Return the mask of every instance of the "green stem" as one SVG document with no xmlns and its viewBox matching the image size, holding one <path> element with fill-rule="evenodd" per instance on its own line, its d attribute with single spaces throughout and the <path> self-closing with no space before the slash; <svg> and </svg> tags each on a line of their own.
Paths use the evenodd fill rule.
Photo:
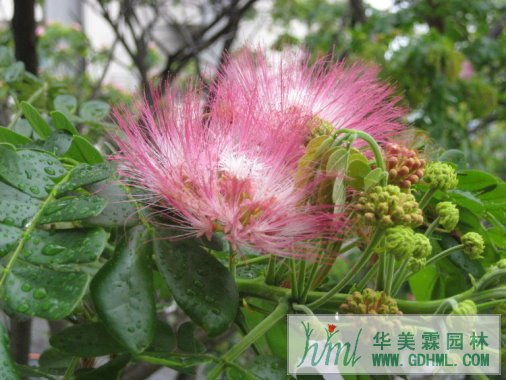
<svg viewBox="0 0 506 380">
<path fill-rule="evenodd" d="M 236 278 L 236 258 L 237 254 L 236 254 L 235 250 L 231 249 L 229 255 L 229 271 L 234 279 Z"/>
<path fill-rule="evenodd" d="M 72 378 L 76 368 L 79 363 L 79 357 L 72 357 L 68 367 L 67 368 L 64 375 L 62 380 L 69 380 Z"/>
<path fill-rule="evenodd" d="M 477 308 L 480 309 L 488 309 L 502 304 L 506 302 L 506 300 L 502 299 L 500 300 L 495 300 L 479 304 L 477 304 Z"/>
<path fill-rule="evenodd" d="M 336 136 L 341 133 L 351 134 L 355 134 L 359 138 L 367 142 L 372 152 L 373 152 L 377 167 L 381 169 L 388 174 L 383 158 L 382 152 L 380 147 L 376 141 L 368 134 L 362 131 L 354 130 L 342 129 L 336 130 Z M 388 177 L 389 176 L 385 176 L 382 180 L 382 185 L 385 186 L 387 185 Z"/>
<path fill-rule="evenodd" d="M 62 184 L 64 184 L 69 178 L 72 173 L 72 170 L 67 173 L 59 183 L 55 185 L 51 191 L 41 205 L 38 210 L 21 235 L 21 239 L 9 260 L 6 266 L 3 270 L 1 274 L 0 281 L 0 289 L 2 288 L 5 282 L 7 277 L 11 271 L 14 264 L 17 258 L 23 249 L 25 244 L 30 238 L 32 233 L 37 226 L 39 220 L 43 214 L 48 204 L 54 200 Z"/>
<path fill-rule="evenodd" d="M 292 308 L 297 311 L 301 311 L 306 314 L 309 315 L 314 315 L 314 314 L 311 309 L 310 310 L 307 306 L 300 304 L 298 304 L 294 303 L 293 305 L 292 303 Z"/>
<path fill-rule="evenodd" d="M 299 295 L 298 291 L 297 278 L 296 268 L 296 264 L 294 259 L 289 259 L 290 265 L 291 286 L 292 292 L 292 296 L 294 299 L 298 299 Z"/>
<path fill-rule="evenodd" d="M 486 289 L 487 286 L 491 283 L 499 279 L 504 276 L 506 276 L 506 269 L 498 269 L 486 274 L 480 278 L 480 279 L 477 283 L 477 289 L 479 290 Z"/>
<path fill-rule="evenodd" d="M 377 261 L 365 275 L 356 286 L 357 290 L 360 291 L 364 290 L 364 289 L 370 281 L 375 275 L 378 271 L 379 267 L 379 261 Z"/>
<path fill-rule="evenodd" d="M 227 362 L 231 362 L 234 360 L 252 344 L 255 342 L 274 326 L 280 320 L 285 317 L 289 309 L 287 299 L 283 299 L 277 306 L 269 316 L 264 319 L 257 325 L 234 346 L 220 358 L 222 359 L 209 374 L 207 378 L 209 380 L 214 380 L 221 374 Z"/>
<path fill-rule="evenodd" d="M 365 266 L 372 256 L 374 249 L 379 242 L 383 236 L 383 229 L 378 228 L 375 232 L 371 240 L 358 261 L 347 273 L 343 279 L 331 289 L 323 296 L 319 299 L 309 304 L 308 306 L 313 309 L 324 304 L 332 298 L 332 297 L 346 286 L 350 280 L 352 280 L 357 273 Z"/>
<path fill-rule="evenodd" d="M 396 260 L 394 256 L 390 254 L 387 254 L 386 270 L 385 287 L 385 291 L 387 295 L 391 295 L 392 293 L 392 286 L 394 278 L 395 266 L 395 264 Z"/>
<path fill-rule="evenodd" d="M 261 256 L 257 257 L 241 261 L 236 263 L 236 269 L 237 267 L 246 266 L 248 265 L 260 263 L 270 259 L 270 256 Z"/>
<path fill-rule="evenodd" d="M 378 268 L 376 280 L 376 290 L 380 290 L 384 289 L 385 267 L 385 261 L 386 259 L 385 254 L 381 254 L 379 255 L 378 256 Z"/>
<path fill-rule="evenodd" d="M 267 284 L 271 284 L 274 282 L 276 270 L 276 257 L 273 255 L 269 255 L 269 261 L 265 281 Z"/>
<path fill-rule="evenodd" d="M 438 225 L 440 220 L 440 216 L 437 216 L 431 224 L 430 224 L 425 232 L 425 236 L 428 237 L 430 237 L 435 229 Z"/>
<path fill-rule="evenodd" d="M 392 296 L 395 296 L 399 291 L 402 285 L 406 279 L 406 274 L 408 270 L 409 259 L 407 259 L 402 262 L 399 269 L 395 272 L 395 278 L 392 290 Z"/>
<path fill-rule="evenodd" d="M 307 299 L 308 292 L 310 291 L 313 286 L 314 281 L 318 272 L 319 267 L 318 263 L 314 263 L 312 266 L 311 271 L 309 275 L 309 277 L 305 287 L 304 287 L 301 295 L 300 296 L 300 301 L 301 303 L 305 303 Z"/>
<path fill-rule="evenodd" d="M 451 306 L 452 310 L 458 306 L 458 302 L 453 298 L 450 298 L 441 303 L 435 311 L 434 314 L 444 314 L 449 306 L 450 308 Z"/>
<path fill-rule="evenodd" d="M 47 83 L 45 83 L 27 99 L 27 103 L 31 103 L 38 99 L 39 96 L 44 93 L 47 89 Z M 8 124 L 7 129 L 12 129 L 22 114 L 22 110 L 20 109 L 14 116 L 10 123 Z"/>
<path fill-rule="evenodd" d="M 460 244 L 455 246 L 454 246 L 443 251 L 431 257 L 427 260 L 426 265 L 427 266 L 450 255 L 450 254 L 463 248 L 464 244 Z"/>
<path fill-rule="evenodd" d="M 306 272 L 306 261 L 302 259 L 300 262 L 299 266 L 298 281 L 298 292 L 299 298 L 303 294 L 305 286 Z"/>
<path fill-rule="evenodd" d="M 437 189 L 431 188 L 423 195 L 423 196 L 419 203 L 419 206 L 422 211 L 427 205 L 429 203 L 433 196 L 437 191 Z"/>
</svg>

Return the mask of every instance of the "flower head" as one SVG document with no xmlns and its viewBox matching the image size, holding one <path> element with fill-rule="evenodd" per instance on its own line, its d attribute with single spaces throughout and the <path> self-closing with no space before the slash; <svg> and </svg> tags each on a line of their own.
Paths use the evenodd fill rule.
<svg viewBox="0 0 506 380">
<path fill-rule="evenodd" d="M 357 64 L 347 67 L 343 64 L 330 64 L 322 60 L 310 66 L 306 64 L 308 57 L 306 53 L 285 51 L 276 56 L 267 58 L 262 51 L 244 52 L 231 56 L 215 88 L 214 108 L 226 119 L 232 120 L 246 110 L 250 111 L 270 129 L 279 129 L 278 121 L 290 117 L 295 123 L 285 125 L 287 133 L 295 133 L 302 129 L 307 140 L 319 134 L 327 134 L 337 129 L 354 129 L 366 132 L 379 141 L 384 141 L 404 127 L 398 121 L 405 111 L 396 106 L 397 100 L 392 98 L 392 89 L 377 80 L 377 69 Z"/>
<path fill-rule="evenodd" d="M 446 163 L 442 162 L 431 162 L 426 168 L 424 174 L 424 181 L 429 184 L 431 188 L 442 190 L 444 191 L 451 190 L 457 187 L 458 183 L 457 175 L 455 169 L 450 165 Z"/>
<path fill-rule="evenodd" d="M 116 112 L 119 127 L 124 136 L 116 139 L 121 150 L 115 158 L 119 163 L 120 172 L 130 183 L 144 190 L 165 216 L 170 217 L 172 225 L 183 231 L 183 236 L 205 236 L 209 238 L 216 232 L 223 232 L 235 249 L 250 248 L 258 251 L 282 255 L 295 255 L 306 256 L 311 248 L 309 240 L 324 236 L 336 227 L 336 217 L 304 202 L 308 191 L 296 185 L 294 178 L 297 156 L 292 149 L 296 144 L 286 136 L 280 141 L 273 130 L 270 139 L 265 138 L 257 121 L 256 127 L 252 128 L 252 118 L 246 113 L 235 119 L 233 129 L 219 120 L 203 117 L 202 104 L 197 93 L 191 90 L 183 99 L 169 90 L 165 96 L 154 95 L 154 104 L 138 103 L 139 114 L 135 115 L 126 111 Z"/>
<path fill-rule="evenodd" d="M 463 249 L 466 254 L 473 260 L 482 258 L 481 254 L 483 253 L 485 248 L 485 244 L 483 238 L 480 234 L 473 232 L 468 232 L 461 237 L 461 242 L 463 245 Z"/>
<path fill-rule="evenodd" d="M 444 201 L 446 202 L 441 202 L 437 204 L 436 209 L 439 219 L 439 223 L 445 231 L 450 231 L 454 230 L 457 225 L 459 221 L 459 211 L 457 207 L 453 203 Z"/>
</svg>

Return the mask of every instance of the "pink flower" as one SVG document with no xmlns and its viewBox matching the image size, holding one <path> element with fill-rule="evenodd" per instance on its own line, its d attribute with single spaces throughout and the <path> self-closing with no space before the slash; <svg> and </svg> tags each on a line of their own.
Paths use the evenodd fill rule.
<svg viewBox="0 0 506 380">
<path fill-rule="evenodd" d="M 466 59 L 462 63 L 459 75 L 459 78 L 466 80 L 472 77 L 475 73 L 474 67 L 470 61 Z"/>
<path fill-rule="evenodd" d="M 311 128 L 323 121 L 331 124 L 334 129 L 354 129 L 366 132 L 379 141 L 384 141 L 404 127 L 398 120 L 404 115 L 404 111 L 396 105 L 398 100 L 392 97 L 393 92 L 391 88 L 377 80 L 377 69 L 358 64 L 347 67 L 343 64 L 328 64 L 322 59 L 311 66 L 307 66 L 308 57 L 306 53 L 285 51 L 275 59 L 267 58 L 262 51 L 252 52 L 242 52 L 231 57 L 214 89 L 215 96 L 213 105 L 219 115 L 230 120 L 246 110 L 254 115 L 262 123 L 272 129 L 278 128 L 279 122 L 287 117 L 298 121 L 296 125 L 287 128 L 286 134 L 299 133 L 294 130 L 302 127 L 307 139 Z"/>
<path fill-rule="evenodd" d="M 311 189 L 298 186 L 293 176 L 300 153 L 294 153 L 300 145 L 299 136 L 282 135 L 283 125 L 277 130 L 272 130 L 266 136 L 266 129 L 247 110 L 234 116 L 233 128 L 229 122 L 216 117 L 212 112 L 204 117 L 202 102 L 197 93 L 191 89 L 182 99 L 168 89 L 164 97 L 154 94 L 154 104 L 138 103 L 136 115 L 124 110 L 116 112 L 116 117 L 123 136 L 116 138 L 120 151 L 115 158 L 119 163 L 119 170 L 128 183 L 144 190 L 149 197 L 149 203 L 164 207 L 163 215 L 170 219 L 169 223 L 183 232 L 180 237 L 203 236 L 210 238 L 215 231 L 223 233 L 235 249 L 252 249 L 260 252 L 281 255 L 308 257 L 316 253 L 316 245 L 310 240 L 336 236 L 340 226 L 336 216 L 319 206 L 311 206 L 305 201 Z"/>
</svg>

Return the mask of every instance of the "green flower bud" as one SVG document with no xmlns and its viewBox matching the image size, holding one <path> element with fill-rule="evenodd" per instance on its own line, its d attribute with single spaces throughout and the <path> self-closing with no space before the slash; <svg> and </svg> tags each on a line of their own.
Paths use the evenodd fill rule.
<svg viewBox="0 0 506 380">
<path fill-rule="evenodd" d="M 431 254 L 432 250 L 432 246 L 429 239 L 424 235 L 419 233 L 415 233 L 417 234 L 414 234 L 414 248 L 412 256 L 415 258 L 419 259 L 428 257 Z"/>
<path fill-rule="evenodd" d="M 402 314 L 402 312 L 398 309 L 396 300 L 386 295 L 386 293 L 367 288 L 360 292 L 354 292 L 346 298 L 346 302 L 341 305 L 340 309 L 342 313 L 355 314 Z"/>
<path fill-rule="evenodd" d="M 481 254 L 484 252 L 485 245 L 482 237 L 480 234 L 473 232 L 469 232 L 461 237 L 461 242 L 464 246 L 463 250 L 472 260 L 482 258 Z"/>
<path fill-rule="evenodd" d="M 385 186 L 376 186 L 368 192 L 359 197 L 355 210 L 363 219 L 365 223 L 387 227 L 391 227 L 399 225 L 412 226 L 417 226 L 423 224 L 423 216 L 418 204 L 412 194 L 401 192 L 399 186 L 391 185 Z"/>
<path fill-rule="evenodd" d="M 386 254 L 391 254 L 398 260 L 406 259 L 411 256 L 415 248 L 415 243 L 414 232 L 411 228 L 403 226 L 395 226 L 386 230 L 383 242 L 383 248 Z"/>
<path fill-rule="evenodd" d="M 439 223 L 445 231 L 450 231 L 454 230 L 459 221 L 459 211 L 457 207 L 453 203 L 449 202 L 439 202 L 436 207 L 436 211 L 439 218 Z"/>
<path fill-rule="evenodd" d="M 463 300 L 465 301 L 460 302 L 450 314 L 457 315 L 472 315 L 477 314 L 478 310 L 476 304 L 471 300 Z"/>
<path fill-rule="evenodd" d="M 445 191 L 453 189 L 458 185 L 457 175 L 454 168 L 450 165 L 446 163 L 440 162 L 433 162 L 428 164 L 424 172 L 424 181 L 429 184 L 431 188 L 437 189 Z"/>
<path fill-rule="evenodd" d="M 421 258 L 411 257 L 410 259 L 409 257 L 408 266 L 409 270 L 416 273 L 417 272 L 418 272 L 424 268 L 426 264 L 426 258 Z"/>
<path fill-rule="evenodd" d="M 499 269 L 506 269 L 506 258 L 504 259 L 502 259 L 497 262 L 496 262 L 495 266 Z"/>
</svg>

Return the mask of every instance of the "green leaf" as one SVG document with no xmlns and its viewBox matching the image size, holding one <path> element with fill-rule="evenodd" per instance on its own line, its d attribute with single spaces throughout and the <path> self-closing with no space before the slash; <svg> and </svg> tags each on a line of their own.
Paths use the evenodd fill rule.
<svg viewBox="0 0 506 380">
<path fill-rule="evenodd" d="M 85 185 L 91 184 L 108 179 L 114 172 L 113 168 L 106 162 L 92 165 L 86 164 L 80 164 L 74 168 L 67 182 L 60 187 L 58 194 L 62 194 L 69 191 L 74 190 Z"/>
<path fill-rule="evenodd" d="M 155 259 L 158 267 L 169 287 L 177 303 L 188 315 L 192 320 L 206 330 L 210 336 L 215 336 L 226 330 L 235 318 L 239 302 L 238 290 L 232 277 L 224 266 L 200 246 L 194 244 L 189 240 L 185 240 L 171 243 L 159 236 L 155 240 Z"/>
<path fill-rule="evenodd" d="M 77 130 L 70 120 L 61 112 L 57 111 L 53 111 L 50 115 L 54 125 L 56 129 L 61 130 L 65 130 L 69 132 L 73 135 L 77 135 L 79 134 Z"/>
<path fill-rule="evenodd" d="M 153 364 L 169 367 L 181 372 L 191 372 L 187 370 L 193 369 L 193 367 L 207 363 L 212 361 L 212 357 L 208 355 L 198 354 L 160 353 L 155 353 L 147 352 L 143 354 L 136 356 L 136 360 Z"/>
<path fill-rule="evenodd" d="M 25 67 L 23 63 L 21 62 L 16 62 L 12 64 L 4 71 L 3 76 L 6 82 L 9 83 L 13 83 L 21 81 L 25 72 Z"/>
<path fill-rule="evenodd" d="M 69 355 L 80 357 L 94 357 L 120 353 L 126 351 L 120 344 L 116 342 L 107 329 L 102 323 L 95 322 L 95 323 L 82 324 L 69 327 L 57 333 L 50 338 L 50 342 L 51 346 Z"/>
<path fill-rule="evenodd" d="M 464 152 L 461 151 L 456 149 L 449 149 L 451 150 L 447 150 L 439 157 L 439 161 L 447 162 L 455 164 L 459 169 L 465 169 L 467 166 L 467 158 Z"/>
<path fill-rule="evenodd" d="M 348 164 L 349 154 L 348 150 L 343 148 L 338 148 L 335 152 L 331 154 L 327 162 L 327 171 L 331 173 L 335 173 L 336 177 L 332 189 L 332 200 L 334 204 L 340 206 L 344 205 L 345 201 L 345 192 L 344 177 Z M 339 212 L 340 208 L 335 210 L 335 212 Z"/>
<path fill-rule="evenodd" d="M 47 204 L 39 221 L 40 224 L 46 224 L 67 221 L 74 221 L 98 215 L 105 208 L 107 201 L 101 197 L 88 195 L 82 196 L 58 198 Z"/>
<path fill-rule="evenodd" d="M 29 102 L 23 101 L 20 106 L 23 114 L 30 124 L 33 129 L 42 139 L 46 139 L 51 133 L 51 129 L 49 125 L 40 114 Z"/>
<path fill-rule="evenodd" d="M 458 190 L 474 191 L 478 191 L 490 186 L 497 185 L 500 180 L 496 177 L 488 173 L 482 171 L 476 170 L 466 170 L 458 173 Z"/>
<path fill-rule="evenodd" d="M 245 368 L 250 372 L 245 375 L 253 374 L 257 379 L 264 380 L 285 380 L 289 377 L 287 375 L 286 360 L 278 357 L 264 355 L 256 356 L 253 361 L 247 364 Z M 235 367 L 230 367 L 227 372 L 228 379 L 233 380 L 239 380 L 244 379 L 244 374 Z"/>
<path fill-rule="evenodd" d="M 80 162 L 91 164 L 97 164 L 105 161 L 104 160 L 100 152 L 89 142 L 84 137 L 76 135 L 73 139 L 72 143 L 65 156 L 72 158 Z"/>
<path fill-rule="evenodd" d="M 98 314 L 115 338 L 131 351 L 137 353 L 141 352 L 149 346 L 154 337 L 156 316 L 153 281 L 151 272 L 149 256 L 153 247 L 147 240 L 152 238 L 144 226 L 135 226 L 127 234 L 128 240 L 119 246 L 115 255 L 96 275 L 91 285 L 91 292 Z"/>
<path fill-rule="evenodd" d="M 88 188 L 91 192 L 107 200 L 108 203 L 104 210 L 97 216 L 89 218 L 85 220 L 86 224 L 111 228 L 112 227 L 130 227 L 139 223 L 139 218 L 135 207 L 124 188 L 120 185 L 110 182 L 101 182 L 90 186 Z"/>
<path fill-rule="evenodd" d="M 78 369 L 75 373 L 75 380 L 116 380 L 120 378 L 121 373 L 126 366 L 130 362 L 131 356 L 130 354 L 122 354 L 103 365 L 97 368 Z"/>
<path fill-rule="evenodd" d="M 72 135 L 66 131 L 56 131 L 49 136 L 46 140 L 42 146 L 43 149 L 48 152 L 56 155 L 61 156 L 65 154 L 71 145 L 72 141 Z"/>
<path fill-rule="evenodd" d="M 29 150 L 22 150 L 15 152 L 0 145 L 0 177 L 8 183 L 18 189 L 36 198 L 45 198 L 54 186 L 56 180 L 65 174 L 65 170 L 62 164 L 54 157 L 45 153 Z"/>
<path fill-rule="evenodd" d="M 57 95 L 54 100 L 53 103 L 55 110 L 60 111 L 61 113 L 68 114 L 74 114 L 77 108 L 77 100 L 74 96 L 68 95 Z"/>
<path fill-rule="evenodd" d="M 64 232 L 60 231 L 34 231 L 11 270 L 7 275 L 4 287 L 4 300 L 8 308 L 19 313 L 50 319 L 62 319 L 73 311 L 86 292 L 91 276 L 75 265 L 95 262 L 104 248 L 107 240 L 107 234 L 99 228 L 88 230 L 80 230 Z M 0 226 L 0 232 L 5 227 Z"/>
<path fill-rule="evenodd" d="M 108 115 L 110 111 L 110 107 L 107 103 L 100 101 L 95 100 L 91 100 L 86 102 L 81 105 L 80 109 L 79 114 L 83 119 L 91 121 L 99 121 L 103 119 Z"/>
<path fill-rule="evenodd" d="M 43 352 L 42 353 L 38 361 L 39 364 L 42 369 L 57 373 L 62 375 L 69 366 L 73 356 L 66 353 L 50 347 Z"/>
<path fill-rule="evenodd" d="M 466 208 L 478 215 L 482 214 L 484 210 L 484 206 L 481 200 L 474 195 L 470 192 L 458 190 L 453 190 L 448 192 L 451 201 L 455 202 L 459 206 Z"/>
<path fill-rule="evenodd" d="M 154 338 L 152 342 L 147 351 L 151 352 L 155 352 L 168 353 L 172 351 L 176 348 L 177 342 L 176 337 L 171 327 L 166 323 L 162 321 L 157 320 L 155 324 L 155 333 Z"/>
<path fill-rule="evenodd" d="M 367 174 L 364 178 L 364 190 L 367 191 L 371 188 L 379 184 L 382 179 L 386 174 L 382 169 L 378 168 L 376 168 Z"/>
<path fill-rule="evenodd" d="M 417 301 L 426 301 L 431 299 L 434 288 L 438 279 L 438 271 L 434 265 L 431 265 L 426 267 L 417 273 L 410 277 L 409 282 L 410 287 Z"/>
<path fill-rule="evenodd" d="M 19 380 L 20 378 L 18 374 L 14 363 L 11 357 L 9 339 L 7 331 L 4 326 L 0 322 L 0 372 L 2 380 Z"/>
<path fill-rule="evenodd" d="M 9 143 L 15 145 L 20 145 L 27 144 L 32 142 L 32 140 L 26 137 L 15 132 L 4 127 L 0 127 L 0 142 L 4 142 Z"/>
<path fill-rule="evenodd" d="M 42 202 L 0 181 L 0 208 L 1 212 L 0 217 L 0 223 L 22 227 L 35 215 L 41 203 Z"/>
<path fill-rule="evenodd" d="M 192 322 L 188 321 L 180 325 L 177 332 L 177 344 L 178 348 L 185 352 L 192 353 L 201 353 L 205 352 L 205 346 L 199 341 L 195 337 L 195 331 L 196 325 Z"/>
</svg>

